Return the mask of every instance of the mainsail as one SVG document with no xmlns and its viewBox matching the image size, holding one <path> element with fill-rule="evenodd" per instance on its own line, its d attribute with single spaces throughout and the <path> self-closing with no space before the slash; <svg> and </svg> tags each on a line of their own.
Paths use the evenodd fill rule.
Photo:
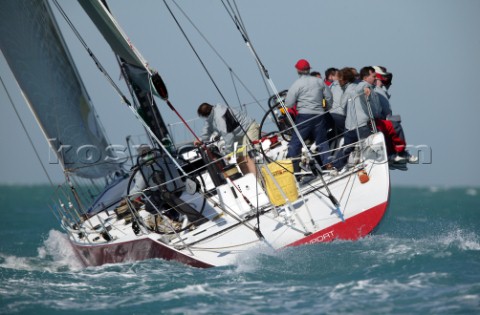
<svg viewBox="0 0 480 315">
<path fill-rule="evenodd" d="M 120 169 L 120 164 L 108 162 L 115 158 L 109 155 L 109 144 L 87 93 L 60 32 L 47 1 L 29 0 L 2 0 L 0 4 L 0 48 L 43 132 L 64 168 L 78 176 L 88 178 L 100 178 Z"/>
<path fill-rule="evenodd" d="M 160 114 L 153 98 L 153 93 L 158 94 L 165 99 L 166 89 L 157 92 L 151 81 L 154 74 L 149 68 L 146 61 L 130 42 L 102 0 L 78 0 L 81 5 L 90 18 L 94 23 L 121 62 L 123 72 L 136 97 L 139 102 L 140 110 L 142 117 L 158 138 L 158 139 L 171 141 L 165 124 Z M 156 78 L 160 78 L 157 73 Z"/>
</svg>

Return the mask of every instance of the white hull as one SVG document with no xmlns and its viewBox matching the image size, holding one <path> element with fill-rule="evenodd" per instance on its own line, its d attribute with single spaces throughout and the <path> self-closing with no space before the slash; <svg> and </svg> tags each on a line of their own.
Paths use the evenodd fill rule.
<svg viewBox="0 0 480 315">
<path fill-rule="evenodd" d="M 118 220 L 112 211 L 103 212 L 85 221 L 78 231 L 70 229 L 70 240 L 85 265 L 94 265 L 157 258 L 179 261 L 197 267 L 219 266 L 233 263 L 238 256 L 256 246 L 263 244 L 275 249 L 298 245 L 332 241 L 336 239 L 356 240 L 372 232 L 381 220 L 388 206 L 390 188 L 388 164 L 382 134 L 376 134 L 370 139 L 375 151 L 370 149 L 364 150 L 364 161 L 349 171 L 333 177 L 329 176 L 324 177 L 332 194 L 339 202 L 345 221 L 341 220 L 334 208 L 320 179 L 313 181 L 300 189 L 300 197 L 289 206 L 273 207 L 268 203 L 260 208 L 258 231 L 256 211 L 245 211 L 244 201 L 227 200 L 228 214 L 215 207 L 215 203 L 228 198 L 228 189 L 211 199 L 205 208 L 205 215 L 209 220 L 193 229 L 184 231 L 179 234 L 161 234 L 141 228 L 139 234 L 135 234 L 130 223 L 126 225 L 123 219 Z M 359 181 L 358 170 L 366 170 L 369 179 L 365 184 Z M 107 241 L 101 234 L 107 228 L 111 240 Z M 145 211 L 139 211 L 139 215 L 150 215 Z M 236 181 L 242 189 L 242 178 Z M 85 232 L 81 238 L 78 236 L 81 229 Z M 193 205 L 196 196 L 192 196 L 190 201 Z M 263 200 L 260 194 L 259 203 Z"/>
</svg>

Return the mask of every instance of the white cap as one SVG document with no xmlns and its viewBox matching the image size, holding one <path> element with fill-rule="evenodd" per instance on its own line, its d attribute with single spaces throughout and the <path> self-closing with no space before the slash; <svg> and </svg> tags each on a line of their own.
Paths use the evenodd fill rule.
<svg viewBox="0 0 480 315">
<path fill-rule="evenodd" d="M 137 153 L 140 155 L 142 155 L 146 153 L 152 149 L 150 145 L 146 144 L 142 144 L 137 147 Z"/>
<path fill-rule="evenodd" d="M 385 75 L 386 73 L 386 72 L 382 70 L 383 69 L 378 66 L 373 66 L 373 67 L 375 70 L 375 72 L 381 75 Z"/>
</svg>

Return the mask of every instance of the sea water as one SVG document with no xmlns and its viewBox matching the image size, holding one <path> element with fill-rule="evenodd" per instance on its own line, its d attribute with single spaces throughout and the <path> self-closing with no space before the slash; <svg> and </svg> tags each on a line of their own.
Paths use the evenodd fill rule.
<svg viewBox="0 0 480 315">
<path fill-rule="evenodd" d="M 200 269 L 158 259 L 146 261 L 84 268 L 80 265 L 48 204 L 52 193 L 49 187 L 0 186 L 0 314 L 480 314 L 480 188 L 392 188 L 390 207 L 382 223 L 374 234 L 356 242 L 342 241 L 304 246 L 273 252 L 266 248 L 257 248 L 239 259 L 233 266 Z"/>
</svg>

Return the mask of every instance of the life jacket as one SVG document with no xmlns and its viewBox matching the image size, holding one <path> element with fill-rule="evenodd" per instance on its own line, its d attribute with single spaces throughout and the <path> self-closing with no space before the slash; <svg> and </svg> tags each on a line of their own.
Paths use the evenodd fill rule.
<svg viewBox="0 0 480 315">
<path fill-rule="evenodd" d="M 227 132 L 230 133 L 234 131 L 240 125 L 239 123 L 232 114 L 229 109 L 227 109 L 223 117 L 225 119 Z"/>
<path fill-rule="evenodd" d="M 295 105 L 291 108 L 287 108 L 288 113 L 289 113 L 292 118 L 294 118 L 298 115 L 297 104 L 293 104 Z M 283 113 L 281 114 L 285 114 L 285 113 L 283 108 L 280 108 L 280 111 Z"/>
</svg>

